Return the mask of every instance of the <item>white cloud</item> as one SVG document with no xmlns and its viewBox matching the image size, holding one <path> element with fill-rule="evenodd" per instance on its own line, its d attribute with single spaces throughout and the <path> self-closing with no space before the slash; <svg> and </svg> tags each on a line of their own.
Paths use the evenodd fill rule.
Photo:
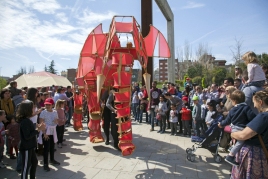
<svg viewBox="0 0 268 179">
<path fill-rule="evenodd" d="M 107 13 L 97 13 L 90 11 L 92 10 L 85 9 L 82 14 L 82 17 L 76 17 L 78 20 L 80 24 L 91 24 L 104 21 L 105 20 L 111 20 L 114 15 L 116 15 L 116 13 L 112 11 L 108 11 Z"/>
<path fill-rule="evenodd" d="M 58 1 L 52 0 L 22 0 L 25 4 L 25 6 L 36 10 L 40 12 L 40 13 L 49 14 L 54 14 L 56 10 L 60 9 L 61 7 L 59 3 L 56 2 Z"/>
<path fill-rule="evenodd" d="M 192 2 L 188 2 L 187 5 L 182 7 L 182 9 L 188 9 L 199 8 L 205 6 L 205 4 Z"/>
<path fill-rule="evenodd" d="M 61 58 L 61 60 L 65 60 L 68 61 L 72 59 L 68 58 Z"/>
<path fill-rule="evenodd" d="M 61 12 L 56 14 L 56 18 L 65 23 L 67 23 L 68 22 L 68 18 L 67 18 L 65 13 Z"/>
</svg>

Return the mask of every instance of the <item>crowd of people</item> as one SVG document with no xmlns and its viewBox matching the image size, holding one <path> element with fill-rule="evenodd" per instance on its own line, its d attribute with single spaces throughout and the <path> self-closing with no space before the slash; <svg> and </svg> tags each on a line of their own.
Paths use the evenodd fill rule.
<svg viewBox="0 0 268 179">
<path fill-rule="evenodd" d="M 17 163 L 16 170 L 21 174 L 21 178 L 27 178 L 28 173 L 30 174 L 30 178 L 35 178 L 35 174 L 38 161 L 37 160 L 36 154 L 43 156 L 44 170 L 46 171 L 50 171 L 49 164 L 57 166 L 61 164 L 53 158 L 56 151 L 55 143 L 59 149 L 65 146 L 64 132 L 68 129 L 65 128 L 71 125 L 70 121 L 72 117 L 74 103 L 72 90 L 71 86 L 67 86 L 67 88 L 53 86 L 49 88 L 42 88 L 39 90 L 36 88 L 29 88 L 17 89 L 17 82 L 12 81 L 9 88 L 1 89 L 0 117 L 0 168 L 5 168 L 7 163 L 3 162 L 4 150 L 4 145 L 6 150 L 6 155 L 11 159 L 17 159 Z"/>
<path fill-rule="evenodd" d="M 224 159 L 233 166 L 231 178 L 235 179 L 242 178 L 268 178 L 267 169 L 268 167 L 265 152 L 268 147 L 268 89 L 266 88 L 267 82 L 267 69 L 265 65 L 262 68 L 258 63 L 257 55 L 251 51 L 244 54 L 242 58 L 247 66 L 247 70 L 243 72 L 237 65 L 235 68 L 235 79 L 231 78 L 225 78 L 221 85 L 213 84 L 203 89 L 199 84 L 191 84 L 191 79 L 187 78 L 185 83 L 184 91 L 180 91 L 179 87 L 172 83 L 163 84 L 162 88 L 157 88 L 157 82 L 153 82 L 150 90 L 150 94 L 147 93 L 146 86 L 139 87 L 138 83 L 134 83 L 132 89 L 132 114 L 135 122 L 142 123 L 142 119 L 143 113 L 146 113 L 145 122 L 151 125 L 150 131 L 155 131 L 156 126 L 160 127 L 156 130 L 160 134 L 165 134 L 170 129 L 169 135 L 180 135 L 184 137 L 197 136 L 204 136 L 205 132 L 219 115 L 223 116 L 224 120 L 218 124 L 218 128 L 230 128 L 230 133 L 224 132 L 221 146 L 225 152 L 230 151 Z"/>
<path fill-rule="evenodd" d="M 231 149 L 225 159 L 229 163 L 233 165 L 231 178 L 235 179 L 242 178 L 268 178 L 267 169 L 268 167 L 265 152 L 268 145 L 268 89 L 264 89 L 267 84 L 267 68 L 261 67 L 258 63 L 256 54 L 253 52 L 248 52 L 242 56 L 247 66 L 247 70 L 243 73 L 240 68 L 236 66 L 236 72 L 235 79 L 231 78 L 225 78 L 221 85 L 213 84 L 204 88 L 197 84 L 192 83 L 190 78 L 187 78 L 184 87 L 182 92 L 179 87 L 172 83 L 163 84 L 162 88 L 157 88 L 157 82 L 152 82 L 152 86 L 148 95 L 145 85 L 140 87 L 138 83 L 134 83 L 132 89 L 132 116 L 135 123 L 149 123 L 151 132 L 157 131 L 161 136 L 167 134 L 184 137 L 198 136 L 202 137 L 213 122 L 220 115 L 224 116 L 224 120 L 218 124 L 218 128 L 231 128 L 231 134 L 226 132 L 223 135 L 224 141 L 221 146 L 225 149 Z M 74 104 L 72 90 L 70 86 L 66 88 L 60 87 L 43 88 L 39 90 L 35 88 L 29 88 L 17 89 L 17 82 L 10 82 L 10 88 L 6 88 L 1 91 L 0 112 L 0 167 L 5 168 L 5 162 L 3 162 L 4 150 L 4 145 L 6 150 L 6 155 L 11 159 L 17 159 L 17 166 L 16 170 L 21 173 L 21 178 L 27 178 L 28 173 L 30 173 L 30 178 L 34 178 L 38 161 L 37 160 L 36 153 L 43 156 L 43 167 L 45 171 L 50 171 L 49 164 L 58 165 L 61 163 L 55 160 L 54 152 L 57 150 L 55 144 L 59 148 L 64 147 L 64 133 L 71 124 Z M 110 129 L 113 137 L 114 147 L 119 150 L 118 143 L 117 122 L 116 117 L 117 111 L 115 107 L 114 92 L 118 89 L 113 89 L 102 94 L 100 105 L 103 107 L 103 127 L 106 138 L 105 144 L 110 145 L 109 134 Z M 231 137 L 237 141 L 230 146 Z M 145 112 L 145 121 L 143 121 L 143 115 Z"/>
</svg>

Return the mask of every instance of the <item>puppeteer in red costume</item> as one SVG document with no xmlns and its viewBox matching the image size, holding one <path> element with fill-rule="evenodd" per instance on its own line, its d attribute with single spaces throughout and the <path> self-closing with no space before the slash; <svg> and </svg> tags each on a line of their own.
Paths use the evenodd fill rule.
<svg viewBox="0 0 268 179">
<path fill-rule="evenodd" d="M 102 117 L 103 108 L 101 106 L 101 97 L 104 93 L 114 88 L 118 92 L 114 92 L 114 106 L 116 113 L 118 139 L 118 146 L 121 151 L 123 156 L 131 155 L 136 148 L 132 142 L 132 132 L 130 112 L 131 98 L 131 86 L 132 68 L 135 60 L 138 60 L 145 72 L 143 75 L 146 87 L 149 95 L 150 85 L 150 74 L 147 73 L 147 67 L 148 57 L 158 56 L 156 57 L 169 58 L 170 56 L 170 51 L 166 40 L 161 32 L 153 26 L 151 26 L 149 34 L 145 37 L 143 37 L 140 31 L 140 27 L 136 20 L 133 16 L 114 16 L 110 25 L 110 29 L 108 33 L 103 33 L 102 28 L 102 24 L 98 25 L 88 36 L 81 51 L 76 78 L 76 81 L 80 90 L 80 94 L 75 96 L 75 106 L 76 112 L 74 115 L 74 121 L 77 123 L 82 120 L 82 115 L 79 114 L 81 96 L 85 95 L 87 99 L 90 121 L 88 125 L 89 129 L 90 142 L 95 143 L 104 142 L 104 139 L 101 133 L 101 128 L 100 124 Z M 127 34 L 127 40 L 126 45 L 122 46 L 125 42 L 120 40 L 121 34 Z M 115 20 L 120 19 L 119 22 Z"/>
</svg>

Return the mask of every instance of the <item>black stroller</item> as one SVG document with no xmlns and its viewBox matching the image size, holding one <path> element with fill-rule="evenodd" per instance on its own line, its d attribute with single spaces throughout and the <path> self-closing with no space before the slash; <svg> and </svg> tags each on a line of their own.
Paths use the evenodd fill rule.
<svg viewBox="0 0 268 179">
<path fill-rule="evenodd" d="M 187 148 L 186 150 L 187 156 L 187 160 L 191 161 L 191 162 L 195 161 L 195 154 L 194 154 L 197 150 L 199 148 L 205 148 L 209 150 L 214 156 L 214 158 L 215 162 L 219 163 L 222 161 L 222 157 L 218 154 L 218 150 L 222 136 L 224 130 L 218 127 L 218 122 L 220 122 L 223 120 L 223 116 L 222 115 L 218 115 L 209 128 L 205 133 L 206 138 L 204 138 L 201 142 L 193 144 L 192 148 Z"/>
</svg>

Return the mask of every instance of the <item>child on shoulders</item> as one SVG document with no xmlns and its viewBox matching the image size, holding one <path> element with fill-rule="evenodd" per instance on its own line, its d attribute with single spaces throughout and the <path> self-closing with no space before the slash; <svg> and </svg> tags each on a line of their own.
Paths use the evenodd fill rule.
<svg viewBox="0 0 268 179">
<path fill-rule="evenodd" d="M 243 88 L 247 87 L 245 86 L 250 86 L 263 87 L 265 83 L 266 78 L 264 73 L 261 67 L 258 63 L 258 59 L 256 54 L 254 52 L 250 51 L 247 51 L 242 57 L 242 58 L 247 66 L 248 75 L 248 79 L 245 83 L 244 87 Z"/>
</svg>

